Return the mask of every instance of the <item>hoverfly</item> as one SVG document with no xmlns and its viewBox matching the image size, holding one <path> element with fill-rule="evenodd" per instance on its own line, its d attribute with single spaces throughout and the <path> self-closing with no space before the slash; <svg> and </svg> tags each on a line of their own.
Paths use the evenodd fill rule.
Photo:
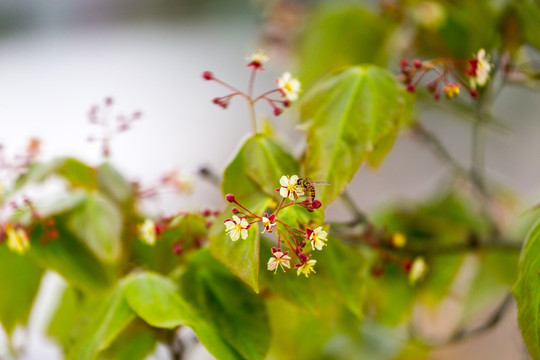
<svg viewBox="0 0 540 360">
<path fill-rule="evenodd" d="M 314 182 L 312 179 L 308 178 L 299 178 L 297 181 L 297 185 L 303 188 L 305 192 L 309 193 L 310 198 L 312 203 L 315 199 L 316 194 L 315 191 L 315 185 L 330 185 L 329 183 L 321 182 Z"/>
</svg>

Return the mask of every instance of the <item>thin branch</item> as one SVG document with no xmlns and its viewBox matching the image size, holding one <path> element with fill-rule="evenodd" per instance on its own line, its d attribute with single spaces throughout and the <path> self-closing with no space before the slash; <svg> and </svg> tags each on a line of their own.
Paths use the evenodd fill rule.
<svg viewBox="0 0 540 360">
<path fill-rule="evenodd" d="M 432 149 L 439 158 L 448 164 L 457 172 L 462 175 L 466 173 L 465 169 L 454 159 L 446 148 L 434 134 L 426 129 L 417 121 L 412 128 L 414 134 L 420 140 L 430 147 L 433 148 Z"/>
<path fill-rule="evenodd" d="M 395 248 L 391 243 L 384 241 L 377 241 L 379 247 L 393 253 L 402 253 L 424 255 L 444 255 L 467 252 L 484 250 L 495 251 L 512 251 L 519 252 L 522 248 L 522 244 L 518 242 L 514 242 L 507 239 L 498 238 L 488 242 L 481 242 L 475 234 L 470 234 L 466 240 L 458 243 L 451 244 L 435 245 L 428 243 L 424 245 L 412 244 L 407 244 L 407 246 L 402 248 Z M 362 245 L 371 246 L 371 242 L 366 242 L 366 237 L 364 233 L 360 231 L 336 231 L 335 228 L 331 228 L 335 234 L 348 243 L 355 245 Z"/>
<path fill-rule="evenodd" d="M 352 198 L 349 192 L 345 191 L 339 196 L 346 206 L 353 215 L 353 221 L 346 225 L 351 226 L 364 223 L 364 224 L 368 223 L 368 219 L 365 213 L 360 210 Z"/>
<path fill-rule="evenodd" d="M 211 169 L 208 167 L 204 166 L 199 169 L 198 174 L 202 177 L 204 178 L 214 185 L 218 187 L 220 186 L 222 180 L 218 174 L 216 173 Z"/>
<path fill-rule="evenodd" d="M 513 300 L 513 296 L 510 291 L 505 297 L 501 304 L 497 308 L 489 318 L 483 323 L 479 325 L 468 330 L 464 328 L 462 328 L 455 332 L 448 340 L 443 343 L 436 345 L 440 346 L 449 345 L 458 342 L 465 339 L 482 334 L 494 328 L 501 320 L 506 312 L 510 307 Z"/>
</svg>

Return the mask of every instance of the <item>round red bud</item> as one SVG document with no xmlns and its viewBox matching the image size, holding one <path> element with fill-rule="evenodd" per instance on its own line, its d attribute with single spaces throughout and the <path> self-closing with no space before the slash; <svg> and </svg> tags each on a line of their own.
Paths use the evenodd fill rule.
<svg viewBox="0 0 540 360">
<path fill-rule="evenodd" d="M 321 207 L 322 206 L 322 202 L 319 200 L 315 199 L 314 201 L 313 199 L 312 205 L 314 209 L 317 209 Z"/>
<path fill-rule="evenodd" d="M 239 209 L 237 207 L 233 207 L 232 209 L 232 213 L 235 214 L 236 214 L 240 213 Z"/>
<path fill-rule="evenodd" d="M 274 107 L 273 112 L 275 116 L 279 116 L 282 112 L 284 110 L 280 109 L 282 108 Z"/>
<path fill-rule="evenodd" d="M 212 72 L 208 71 L 203 72 L 203 75 L 202 75 L 205 80 L 211 80 L 213 79 L 213 75 Z"/>
<path fill-rule="evenodd" d="M 289 100 L 285 100 L 284 102 L 283 100 L 283 106 L 287 108 L 288 107 L 292 104 L 291 103 Z"/>
<path fill-rule="evenodd" d="M 476 90 L 472 90 L 472 88 L 469 92 L 471 96 L 471 97 L 476 98 L 478 97 L 478 92 Z"/>
<path fill-rule="evenodd" d="M 50 239 L 57 239 L 59 235 L 58 231 L 55 229 L 51 229 L 53 230 L 50 230 L 48 234 Z"/>
<path fill-rule="evenodd" d="M 236 202 L 235 197 L 234 195 L 229 193 L 229 194 L 226 195 L 226 200 L 230 202 Z"/>
<path fill-rule="evenodd" d="M 405 59 L 401 59 L 400 61 L 400 65 L 403 67 L 407 66 L 408 65 L 408 61 Z"/>
<path fill-rule="evenodd" d="M 204 211 L 203 209 L 202 215 L 205 217 L 207 217 L 211 215 L 212 213 L 210 209 L 205 209 Z"/>
<path fill-rule="evenodd" d="M 412 265 L 412 261 L 410 260 L 405 260 L 402 265 L 404 270 L 407 272 L 409 272 L 411 269 Z"/>
<path fill-rule="evenodd" d="M 173 245 L 173 252 L 175 255 L 179 255 L 181 254 L 183 249 L 181 243 L 179 242 L 175 242 Z"/>
<path fill-rule="evenodd" d="M 407 87 L 407 91 L 410 92 L 414 92 L 415 90 L 415 86 L 411 84 L 410 83 Z"/>
<path fill-rule="evenodd" d="M 418 59 L 414 60 L 414 63 L 413 63 L 416 68 L 421 68 L 422 66 L 422 62 L 419 60 Z"/>
</svg>

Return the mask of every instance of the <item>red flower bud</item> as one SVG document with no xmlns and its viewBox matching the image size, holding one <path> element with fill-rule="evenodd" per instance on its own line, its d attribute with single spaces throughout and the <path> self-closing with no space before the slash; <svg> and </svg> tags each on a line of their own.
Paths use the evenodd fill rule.
<svg viewBox="0 0 540 360">
<path fill-rule="evenodd" d="M 411 269 L 412 265 L 412 261 L 410 260 L 405 260 L 402 265 L 404 270 L 408 273 Z"/>
<path fill-rule="evenodd" d="M 471 96 L 471 97 L 476 98 L 478 97 L 478 92 L 476 90 L 472 90 L 472 88 L 469 92 Z"/>
<path fill-rule="evenodd" d="M 230 202 L 236 202 L 235 197 L 234 195 L 229 193 L 229 194 L 226 195 L 226 200 Z"/>
<path fill-rule="evenodd" d="M 237 207 L 233 207 L 232 209 L 232 213 L 235 214 L 236 214 L 240 213 L 239 209 Z"/>
<path fill-rule="evenodd" d="M 319 200 L 315 199 L 314 201 L 313 199 L 312 205 L 314 209 L 317 209 L 321 207 L 322 206 L 322 202 Z"/>
<path fill-rule="evenodd" d="M 203 72 L 203 75 L 202 75 L 205 80 L 211 80 L 213 79 L 213 75 L 212 72 L 208 71 Z"/>
<path fill-rule="evenodd" d="M 211 215 L 211 210 L 209 209 L 205 209 L 204 211 L 203 209 L 202 215 L 205 217 L 207 217 Z"/>
<path fill-rule="evenodd" d="M 410 92 L 414 92 L 415 90 L 415 86 L 411 84 L 410 83 L 407 87 L 407 91 Z"/>
<path fill-rule="evenodd" d="M 285 100 L 284 102 L 283 100 L 283 106 L 287 108 L 288 107 L 292 104 L 291 103 L 289 100 Z"/>
<path fill-rule="evenodd" d="M 278 107 L 274 107 L 273 112 L 275 116 L 279 116 L 282 112 L 283 111 L 282 109 Z"/>
<path fill-rule="evenodd" d="M 175 242 L 173 245 L 173 252 L 175 255 L 179 255 L 181 254 L 183 249 L 181 243 L 179 242 Z"/>
<path fill-rule="evenodd" d="M 421 68 L 422 66 L 422 62 L 419 60 L 418 59 L 414 60 L 414 63 L 413 63 L 416 68 Z"/>
<path fill-rule="evenodd" d="M 404 67 L 408 65 L 408 61 L 405 59 L 401 59 L 400 62 L 401 67 Z"/>
</svg>

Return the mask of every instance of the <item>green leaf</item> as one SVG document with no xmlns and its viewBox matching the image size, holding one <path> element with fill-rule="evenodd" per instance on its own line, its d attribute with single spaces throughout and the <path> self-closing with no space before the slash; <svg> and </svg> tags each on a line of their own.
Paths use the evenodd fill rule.
<svg viewBox="0 0 540 360">
<path fill-rule="evenodd" d="M 364 255 L 354 247 L 344 245 L 339 238 L 330 237 L 320 256 L 317 257 L 320 258 L 318 265 L 321 267 L 321 276 L 325 276 L 328 280 L 329 284 L 329 288 L 334 289 L 337 296 L 347 307 L 353 313 L 361 319 L 363 316 L 362 307 L 365 300 L 365 288 L 364 281 L 368 273 L 369 264 L 364 257 Z M 313 255 L 318 256 L 318 253 Z"/>
<path fill-rule="evenodd" d="M 73 286 L 67 286 L 64 291 L 55 312 L 47 329 L 47 335 L 57 340 L 62 346 L 66 350 L 72 347 L 73 342 L 76 338 L 77 323 L 80 317 L 82 309 L 82 296 Z"/>
<path fill-rule="evenodd" d="M 187 320 L 193 320 L 194 316 L 190 307 L 179 295 L 176 286 L 168 279 L 157 274 L 147 273 L 139 273 L 125 278 L 125 292 L 127 301 L 132 309 L 144 320 L 149 324 L 155 327 L 164 328 L 174 328 L 181 325 L 185 325 Z"/>
<path fill-rule="evenodd" d="M 122 214 L 115 204 L 95 191 L 88 194 L 87 198 L 81 206 L 70 214 L 67 225 L 70 230 L 100 259 L 106 262 L 112 262 L 119 257 L 121 250 L 121 236 L 123 224 Z"/>
<path fill-rule="evenodd" d="M 262 289 L 269 289 L 271 292 L 280 296 L 284 299 L 300 308 L 305 309 L 314 315 L 318 315 L 320 311 L 320 303 L 318 300 L 317 284 L 321 284 L 321 280 L 312 275 L 307 280 L 304 276 L 300 277 L 295 273 L 295 268 L 284 273 L 280 269 L 275 273 L 271 272 L 266 269 L 267 260 L 272 256 L 271 248 L 274 244 L 264 240 L 261 245 L 261 266 L 262 270 L 261 279 Z M 294 255 L 288 254 L 292 257 Z"/>
<path fill-rule="evenodd" d="M 134 199 L 135 193 L 133 185 L 129 182 L 109 163 L 105 162 L 97 168 L 97 178 L 99 187 L 103 192 L 105 194 L 119 203 L 124 204 L 128 203 Z"/>
<path fill-rule="evenodd" d="M 156 337 L 150 329 L 146 328 L 132 330 L 131 332 L 129 328 L 121 334 L 111 345 L 108 349 L 100 354 L 100 358 L 114 360 L 144 360 L 152 353 L 156 346 L 157 341 Z"/>
<path fill-rule="evenodd" d="M 55 271 L 65 278 L 68 283 L 79 289 L 90 292 L 102 291 L 110 286 L 112 277 L 109 271 L 110 269 L 102 264 L 96 257 L 69 232 L 64 227 L 64 221 L 60 218 L 55 218 L 56 229 L 58 230 L 58 238 L 45 243 L 42 241 L 43 229 L 38 227 L 31 233 L 32 245 L 29 250 L 28 255 L 39 264 L 43 267 Z"/>
<path fill-rule="evenodd" d="M 257 134 L 246 142 L 243 153 L 244 163 L 244 170 L 247 176 L 263 190 L 268 195 L 272 197 L 276 197 L 276 193 L 275 189 L 280 187 L 279 180 L 284 174 L 289 176 L 299 173 L 298 165 L 295 159 L 270 138 L 261 134 Z"/>
<path fill-rule="evenodd" d="M 385 273 L 380 277 L 368 277 L 367 292 L 369 303 L 373 305 L 375 312 L 375 319 L 382 324 L 394 326 L 403 322 L 408 318 L 412 309 L 415 299 L 415 289 L 409 284 L 408 279 L 401 268 L 397 264 L 390 263 L 385 268 Z"/>
<path fill-rule="evenodd" d="M 137 264 L 144 264 L 147 268 L 162 274 L 169 274 L 192 250 L 196 249 L 207 236 L 208 230 L 205 219 L 200 214 L 189 214 L 179 216 L 170 222 L 169 226 L 160 234 L 156 243 L 152 247 L 142 241 L 135 241 L 132 245 L 133 255 Z M 176 242 L 180 242 L 182 246 L 182 253 L 178 255 L 173 253 L 173 247 Z"/>
<path fill-rule="evenodd" d="M 307 135 L 307 146 L 304 165 L 306 175 L 316 181 L 329 182 L 330 186 L 321 187 L 318 198 L 327 205 L 344 190 L 366 158 L 371 152 L 376 151 L 371 160 L 374 165 L 380 163 L 385 152 L 390 149 L 395 133 L 401 124 L 408 121 L 410 101 L 406 100 L 405 91 L 392 74 L 381 68 L 367 65 L 349 68 L 326 78 L 317 83 L 304 98 L 301 103 L 301 116 Z"/>
<path fill-rule="evenodd" d="M 533 359 L 540 359 L 540 255 L 540 221 L 534 225 L 528 236 L 521 254 L 519 266 L 518 278 L 513 288 L 513 292 L 517 302 L 518 312 L 518 321 L 521 332 L 530 354 Z"/>
<path fill-rule="evenodd" d="M 375 63 L 381 65 L 385 65 L 386 57 L 384 44 L 390 34 L 391 24 L 382 16 L 374 14 L 362 7 L 354 5 L 333 4 L 329 6 L 325 4 L 313 11 L 311 17 L 301 36 L 300 49 L 300 78 L 304 84 L 310 84 L 319 77 L 330 71 L 347 66 L 363 63 Z"/>
<path fill-rule="evenodd" d="M 125 299 L 123 286 L 117 286 L 115 290 L 107 296 L 93 316 L 91 321 L 87 324 L 74 347 L 68 356 L 68 359 L 79 360 L 93 359 L 99 351 L 106 349 L 122 330 L 128 326 L 135 317 L 133 312 L 128 305 Z"/>
<path fill-rule="evenodd" d="M 35 163 L 30 166 L 27 172 L 22 175 L 16 182 L 16 188 L 19 188 L 30 182 L 34 182 L 38 183 L 43 181 L 53 175 L 57 175 L 63 177 L 73 188 L 81 188 L 89 190 L 95 190 L 98 184 L 95 169 L 76 159 L 67 157 L 68 158 L 58 158 L 46 163 Z"/>
<path fill-rule="evenodd" d="M 0 294 L 0 321 L 6 332 L 10 335 L 17 324 L 25 325 L 26 323 L 41 281 L 43 270 L 41 269 L 25 255 L 20 255 L 9 250 L 5 244 L 0 244 Z"/>
<path fill-rule="evenodd" d="M 208 251 L 203 250 L 194 255 L 190 260 L 186 271 L 181 278 L 182 288 L 184 296 L 198 312 L 228 344 L 241 354 L 244 359 L 263 359 L 268 351 L 270 340 L 269 320 L 262 298 L 253 293 L 245 284 L 228 271 L 226 267 L 213 258 Z"/>
<path fill-rule="evenodd" d="M 133 310 L 144 320 L 152 326 L 163 328 L 173 328 L 182 325 L 190 326 L 194 331 L 203 345 L 214 355 L 220 359 L 239 359 L 243 358 L 233 348 L 224 341 L 219 332 L 210 325 L 180 296 L 175 284 L 167 278 L 160 275 L 146 272 L 132 275 L 125 279 L 125 292 L 128 302 Z"/>
<path fill-rule="evenodd" d="M 268 310 L 270 314 L 270 323 L 273 335 L 269 359 L 291 359 L 300 360 L 325 359 L 322 355 L 325 344 L 335 331 L 335 326 L 333 322 L 328 320 L 325 312 L 318 316 L 293 305 L 289 302 L 277 297 L 268 297 L 266 302 Z M 336 360 L 340 357 L 332 357 Z M 288 274 L 289 277 L 294 274 Z"/>
<path fill-rule="evenodd" d="M 260 242 L 260 234 L 257 226 L 251 227 L 248 231 L 248 237 L 245 239 L 240 239 L 236 241 L 232 241 L 230 237 L 226 235 L 223 223 L 226 218 L 231 215 L 223 214 L 216 219 L 209 232 L 210 248 L 213 256 L 229 268 L 229 270 L 252 288 L 257 294 L 259 291 L 259 264 Z"/>
<path fill-rule="evenodd" d="M 268 206 L 272 199 L 269 195 L 264 193 L 258 183 L 253 180 L 247 173 L 247 165 L 245 160 L 245 156 L 248 146 L 254 141 L 253 138 L 249 138 L 243 145 L 231 163 L 229 164 L 225 170 L 223 178 L 222 189 L 224 195 L 231 193 L 235 195 L 236 199 L 251 210 L 255 211 L 251 208 L 257 208 L 254 210 L 263 210 Z"/>
<path fill-rule="evenodd" d="M 540 39 L 539 35 L 540 31 L 540 6 L 538 2 L 522 0 L 516 3 L 521 21 L 522 28 L 524 40 L 533 46 L 540 52 Z"/>
<path fill-rule="evenodd" d="M 257 134 L 246 141 L 234 159 L 225 170 L 223 182 L 223 194 L 232 193 L 240 203 L 254 213 L 260 215 L 272 204 L 276 202 L 276 196 L 275 188 L 279 187 L 279 180 L 282 175 L 292 175 L 298 171 L 298 166 L 292 157 L 271 139 L 262 134 Z M 255 293 L 259 291 L 258 281 L 259 275 L 259 254 L 260 246 L 259 233 L 256 227 L 249 230 L 249 235 L 247 239 L 234 242 L 224 233 L 223 221 L 231 215 L 226 215 L 216 220 L 210 231 L 210 248 L 213 256 L 223 263 L 236 275 L 254 289 Z"/>
</svg>

